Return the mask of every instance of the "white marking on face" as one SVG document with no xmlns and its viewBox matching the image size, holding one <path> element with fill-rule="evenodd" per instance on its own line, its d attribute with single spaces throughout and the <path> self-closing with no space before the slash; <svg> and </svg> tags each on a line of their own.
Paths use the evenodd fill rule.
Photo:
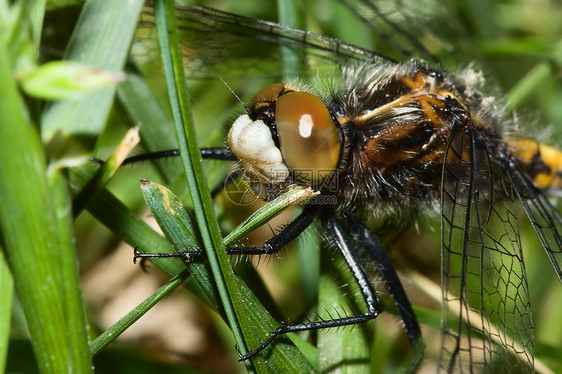
<svg viewBox="0 0 562 374">
<path fill-rule="evenodd" d="M 289 171 L 284 162 L 280 150 L 275 146 L 270 129 L 262 120 L 252 121 L 247 114 L 239 116 L 233 124 L 229 132 L 227 141 L 231 149 L 239 159 L 245 171 L 263 183 L 279 183 L 285 180 L 289 176 Z"/>
</svg>

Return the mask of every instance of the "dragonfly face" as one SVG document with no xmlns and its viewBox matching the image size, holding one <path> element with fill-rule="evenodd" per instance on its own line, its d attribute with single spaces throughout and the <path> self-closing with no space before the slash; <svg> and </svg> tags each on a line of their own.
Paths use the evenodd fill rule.
<svg viewBox="0 0 562 374">
<path fill-rule="evenodd" d="M 374 54 L 344 48 L 336 41 L 316 45 L 291 29 L 275 28 L 263 33 L 273 41 L 302 50 L 323 51 L 325 46 L 332 46 L 335 51 L 349 51 L 344 68 L 336 71 L 344 83 L 334 84 L 323 94 L 318 87 L 288 83 L 270 85 L 255 94 L 244 113 L 229 127 L 228 142 L 257 193 L 267 199 L 274 198 L 293 184 L 311 186 L 324 194 L 333 194 L 337 201 L 317 208 L 323 222 L 348 220 L 342 226 L 351 231 L 351 238 L 371 238 L 354 240 L 359 247 L 368 247 L 373 240 L 367 228 L 352 228 L 363 219 L 371 219 L 382 206 L 390 212 L 418 212 L 435 205 L 439 206 L 442 231 L 442 298 L 444 303 L 443 340 L 440 365 L 446 371 L 493 371 L 496 359 L 513 370 L 530 371 L 534 364 L 533 325 L 530 310 L 530 291 L 521 247 L 515 203 L 521 203 L 554 268 L 553 277 L 562 278 L 562 220 L 560 214 L 544 195 L 548 190 L 559 191 L 562 172 L 562 154 L 527 140 L 514 137 L 500 103 L 480 92 L 481 75 L 470 68 L 459 74 L 451 74 L 419 61 L 397 62 Z M 225 14 L 188 7 L 178 13 L 187 24 L 196 24 L 199 18 L 219 28 L 228 23 L 264 32 L 259 27 L 267 25 Z M 416 328 L 405 329 L 410 336 Z M 339 230 L 333 225 L 331 234 Z"/>
</svg>

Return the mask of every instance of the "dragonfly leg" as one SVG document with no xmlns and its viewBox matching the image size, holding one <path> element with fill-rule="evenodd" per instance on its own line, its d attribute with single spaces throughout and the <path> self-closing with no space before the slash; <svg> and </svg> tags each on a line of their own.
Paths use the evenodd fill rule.
<svg viewBox="0 0 562 374">
<path fill-rule="evenodd" d="M 261 255 L 274 254 L 280 250 L 290 242 L 295 239 L 313 222 L 316 210 L 316 206 L 308 205 L 299 216 L 292 221 L 279 232 L 266 241 L 262 247 L 227 247 L 227 253 L 233 255 Z"/>
<path fill-rule="evenodd" d="M 373 262 L 378 272 L 389 291 L 404 324 L 404 328 L 413 349 L 422 342 L 421 330 L 418 322 L 402 284 L 390 260 L 386 251 L 382 246 L 377 236 L 360 222 L 356 222 L 353 226 L 352 235 L 358 247 L 362 248 Z"/>
<path fill-rule="evenodd" d="M 274 254 L 280 250 L 290 242 L 295 239 L 313 222 L 316 210 L 315 206 L 310 205 L 305 207 L 302 213 L 279 232 L 266 241 L 262 247 L 227 247 L 226 250 L 228 255 L 263 255 Z M 134 262 L 140 258 L 165 258 L 170 257 L 181 258 L 185 261 L 192 262 L 204 257 L 204 251 L 199 248 L 194 248 L 184 251 L 176 253 L 145 253 L 139 252 L 135 247 L 134 258 Z"/>
<path fill-rule="evenodd" d="M 179 149 L 172 149 L 170 150 L 166 150 L 141 154 L 129 157 L 124 160 L 122 164 L 127 164 L 170 157 L 176 157 L 180 155 Z M 229 161 L 236 161 L 237 159 L 233 152 L 229 148 L 217 147 L 212 147 L 210 148 L 201 148 L 200 150 L 202 159 L 222 160 Z M 105 161 L 95 157 L 92 157 L 91 161 L 101 165 L 105 162 Z"/>
<path fill-rule="evenodd" d="M 287 333 L 294 332 L 352 325 L 362 323 L 375 318 L 382 312 L 381 305 L 373 285 L 370 279 L 358 258 L 348 236 L 345 232 L 342 226 L 335 217 L 330 217 L 324 221 L 325 227 L 343 256 L 359 287 L 367 308 L 367 312 L 361 315 L 351 316 L 329 320 L 325 320 L 293 325 L 282 325 L 270 333 L 269 337 L 254 350 L 246 354 L 240 354 L 240 361 L 246 360 L 256 355 L 268 346 L 276 337 Z"/>
</svg>

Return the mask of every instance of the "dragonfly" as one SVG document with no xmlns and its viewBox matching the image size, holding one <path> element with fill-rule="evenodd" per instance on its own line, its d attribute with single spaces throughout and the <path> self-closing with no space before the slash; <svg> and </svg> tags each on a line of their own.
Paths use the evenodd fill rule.
<svg viewBox="0 0 562 374">
<path fill-rule="evenodd" d="M 230 254 L 274 254 L 297 237 L 315 220 L 319 220 L 331 241 L 343 255 L 367 306 L 367 313 L 282 326 L 242 359 L 258 355 L 278 336 L 288 332 L 352 325 L 377 318 L 382 311 L 377 292 L 357 253 L 369 255 L 396 304 L 406 334 L 413 347 L 421 338 L 421 330 L 408 298 L 376 231 L 368 225 L 377 216 L 409 215 L 401 220 L 409 223 L 416 215 L 428 210 L 437 210 L 440 216 L 441 236 L 443 317 L 440 368 L 447 372 L 491 372 L 503 365 L 515 371 L 528 372 L 534 370 L 534 346 L 529 287 L 518 226 L 517 203 L 522 206 L 553 268 L 553 276 L 562 281 L 562 219 L 560 213 L 545 195 L 562 191 L 562 153 L 508 129 L 516 127 L 516 120 L 508 119 L 499 102 L 481 93 L 482 75 L 470 66 L 460 73 L 449 72 L 437 63 L 440 59 L 419 41 L 419 36 L 387 18 L 385 11 L 368 2 L 359 2 L 372 12 L 372 18 L 359 18 L 365 22 L 381 22 L 382 26 L 373 25 L 373 32 L 399 54 L 412 55 L 402 44 L 407 44 L 426 60 L 391 57 L 334 39 L 268 22 L 192 5 L 178 5 L 179 27 L 200 37 L 183 46 L 190 55 L 187 70 L 198 74 L 207 73 L 206 56 L 195 55 L 207 44 L 214 45 L 218 34 L 251 38 L 252 42 L 279 45 L 304 54 L 299 57 L 335 61 L 335 69 L 345 83 L 333 83 L 325 94 L 318 88 L 296 83 L 272 83 L 256 93 L 228 130 L 228 148 L 203 154 L 206 158 L 235 159 L 258 196 L 270 201 L 292 185 L 310 186 L 325 196 L 336 197 L 328 204 L 315 201 L 307 204 L 300 215 L 261 247 L 229 248 Z M 249 74 L 260 74 L 271 69 L 267 56 L 260 67 L 242 57 L 228 63 L 253 64 Z M 401 37 L 396 45 L 389 41 L 387 28 Z M 450 42 L 435 36 L 435 40 L 448 50 Z M 313 112 L 300 106 L 304 102 L 320 112 Z M 219 50 L 214 53 L 229 55 L 237 52 Z M 151 23 L 149 10 L 143 22 Z M 247 142 L 252 138 L 260 138 L 261 142 Z M 315 144 L 308 148 L 311 134 Z"/>
</svg>

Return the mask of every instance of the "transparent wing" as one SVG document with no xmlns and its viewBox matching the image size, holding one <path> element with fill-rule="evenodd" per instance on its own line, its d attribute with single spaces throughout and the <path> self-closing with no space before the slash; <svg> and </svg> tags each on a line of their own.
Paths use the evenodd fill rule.
<svg viewBox="0 0 562 374">
<path fill-rule="evenodd" d="M 422 41 L 430 39 L 441 42 L 450 53 L 453 48 L 450 44 L 445 43 L 442 39 L 437 37 L 420 22 L 420 14 L 430 14 L 435 15 L 438 2 L 420 1 L 417 7 L 415 3 L 398 1 L 392 2 L 378 2 L 363 0 L 342 0 L 342 3 L 347 7 L 362 21 L 368 26 L 370 30 L 382 40 L 386 40 L 391 48 L 404 58 L 408 58 L 414 56 L 422 57 L 433 62 L 438 62 L 437 58 Z"/>
<path fill-rule="evenodd" d="M 189 66 L 186 70 L 191 78 L 202 78 L 212 76 L 230 77 L 244 75 L 245 79 L 253 75 L 264 76 L 281 79 L 282 47 L 287 47 L 308 65 L 309 70 L 317 70 L 323 63 L 330 64 L 353 60 L 374 60 L 378 59 L 391 60 L 387 57 L 336 39 L 270 22 L 242 16 L 199 6 L 177 3 L 176 8 L 178 26 L 182 33 L 182 46 L 186 61 Z M 153 9 L 148 6 L 143 13 L 138 32 L 138 54 L 142 55 L 151 50 L 158 51 L 151 43 L 155 43 Z M 147 56 L 153 58 L 157 56 Z"/>
<path fill-rule="evenodd" d="M 187 77 L 198 79 L 220 77 L 224 79 L 239 78 L 266 77 L 279 81 L 287 76 L 287 72 L 282 69 L 284 49 L 289 48 L 305 66 L 304 72 L 333 71 L 334 66 L 353 61 L 392 60 L 388 55 L 401 59 L 421 57 L 437 63 L 448 61 L 461 43 L 457 43 L 458 39 L 466 40 L 464 26 L 454 20 L 459 19 L 446 5 L 432 0 L 415 1 L 407 0 L 377 2 L 370 0 L 340 0 L 344 5 L 366 26 L 367 34 L 372 33 L 371 48 L 381 53 L 377 53 L 340 40 L 270 22 L 189 4 L 175 3 L 179 29 L 183 31 L 182 46 L 185 55 Z M 158 60 L 153 13 L 153 8 L 146 7 L 139 24 L 136 42 L 132 54 L 141 66 Z M 458 53 L 466 58 L 467 53 Z"/>
<path fill-rule="evenodd" d="M 457 67 L 460 61 L 473 60 L 468 56 L 473 56 L 474 50 L 467 41 L 470 33 L 461 21 L 463 13 L 467 12 L 466 5 L 454 6 L 452 2 L 444 1 L 422 0 L 417 1 L 405 0 L 382 1 L 372 0 L 339 0 L 355 14 L 358 20 L 362 21 L 378 39 L 384 41 L 393 52 L 392 56 L 396 55 L 403 59 L 416 56 L 441 66 Z"/>
<path fill-rule="evenodd" d="M 529 177 L 514 164 L 509 165 L 509 176 L 527 215 L 560 281 L 562 282 L 562 271 L 561 267 L 562 259 L 562 218 L 559 212 L 550 203 L 544 195 L 533 184 Z"/>
<path fill-rule="evenodd" d="M 443 341 L 440 362 L 441 368 L 449 372 L 496 372 L 531 371 L 534 365 L 534 345 L 529 293 L 514 205 L 516 194 L 504 168 L 499 160 L 502 150 L 498 150 L 488 134 L 482 135 L 472 128 L 469 120 L 459 121 L 452 135 L 445 162 L 442 189 L 442 245 Z"/>
</svg>

